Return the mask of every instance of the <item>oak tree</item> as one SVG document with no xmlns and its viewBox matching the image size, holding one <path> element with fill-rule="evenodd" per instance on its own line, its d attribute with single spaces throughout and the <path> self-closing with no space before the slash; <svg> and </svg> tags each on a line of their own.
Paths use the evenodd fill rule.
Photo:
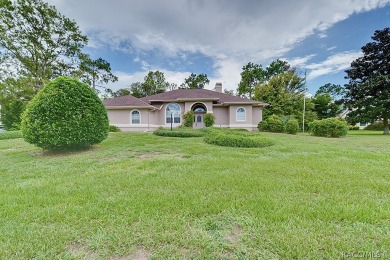
<svg viewBox="0 0 390 260">
<path fill-rule="evenodd" d="M 390 28 L 388 27 L 381 30 L 377 30 L 372 37 L 373 42 L 368 43 L 362 47 L 363 56 L 358 58 L 351 63 L 351 68 L 346 71 L 347 75 L 345 79 L 349 79 L 349 83 L 345 85 L 346 89 L 346 93 L 344 97 L 345 104 L 349 108 L 350 112 L 348 116 L 360 119 L 361 122 L 365 122 L 379 120 L 383 120 L 384 126 L 384 134 L 389 134 L 390 104 L 390 80 L 389 76 L 390 72 Z"/>
</svg>

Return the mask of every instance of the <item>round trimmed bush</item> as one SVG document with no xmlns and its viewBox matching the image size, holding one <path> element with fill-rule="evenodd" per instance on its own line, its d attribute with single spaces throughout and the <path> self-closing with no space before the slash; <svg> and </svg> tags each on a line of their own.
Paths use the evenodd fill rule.
<svg viewBox="0 0 390 260">
<path fill-rule="evenodd" d="M 21 129 L 25 140 L 30 143 L 45 149 L 69 149 L 83 147 L 87 147 L 101 142 L 108 136 L 109 124 L 106 110 L 102 102 L 93 90 L 86 84 L 79 82 L 76 78 L 60 77 L 44 86 L 28 105 L 22 117 Z"/>
<path fill-rule="evenodd" d="M 248 148 L 257 147 L 264 147 L 273 145 L 275 143 L 269 139 L 258 133 L 252 133 L 241 131 L 231 131 L 215 129 L 211 129 L 206 135 L 204 141 L 207 143 L 221 146 L 238 147 Z"/>
<path fill-rule="evenodd" d="M 263 121 L 259 123 L 258 127 L 259 131 L 280 132 L 283 132 L 284 130 L 284 124 L 282 120 L 277 115 L 273 114 Z"/>
<path fill-rule="evenodd" d="M 285 131 L 289 134 L 295 134 L 297 133 L 299 129 L 299 125 L 298 120 L 294 119 L 290 119 L 290 121 L 289 119 L 285 125 Z"/>
<path fill-rule="evenodd" d="M 109 125 L 109 132 L 121 132 L 120 128 L 114 125 Z"/>
<path fill-rule="evenodd" d="M 348 130 L 348 126 L 346 122 L 344 121 L 339 120 L 335 118 L 326 118 L 328 119 L 318 120 L 314 120 L 313 122 L 309 123 L 309 131 L 313 134 L 311 135 L 326 137 L 337 137 L 344 136 L 347 134 Z"/>
</svg>

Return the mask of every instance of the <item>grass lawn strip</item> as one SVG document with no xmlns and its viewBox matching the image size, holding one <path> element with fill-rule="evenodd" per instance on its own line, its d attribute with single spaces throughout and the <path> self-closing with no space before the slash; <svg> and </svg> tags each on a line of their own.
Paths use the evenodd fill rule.
<svg viewBox="0 0 390 260">
<path fill-rule="evenodd" d="M 167 138 L 145 133 L 111 133 L 107 140 L 87 151 L 64 154 L 47 154 L 20 139 L 1 140 L 0 148 L 0 259 L 51 258 L 81 259 L 87 257 L 110 259 L 140 256 L 159 259 L 172 258 L 307 258 L 320 259 L 341 258 L 344 252 L 380 252 L 389 255 L 390 241 L 390 199 L 389 195 L 390 183 L 388 160 L 390 139 L 377 132 L 352 131 L 346 137 L 336 139 L 315 137 L 304 134 L 292 135 L 264 133 L 267 137 L 278 141 L 274 146 L 252 149 L 214 146 L 204 143 L 202 138 Z"/>
</svg>

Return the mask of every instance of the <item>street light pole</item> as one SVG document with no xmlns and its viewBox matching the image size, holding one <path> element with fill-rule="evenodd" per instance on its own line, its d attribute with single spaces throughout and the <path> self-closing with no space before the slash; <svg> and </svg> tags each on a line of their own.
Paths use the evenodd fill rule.
<svg viewBox="0 0 390 260">
<path fill-rule="evenodd" d="M 306 88 L 306 69 L 305 71 L 305 77 L 304 88 L 303 105 L 303 113 L 302 126 L 302 130 L 304 134 L 305 131 L 305 107 L 306 103 L 305 105 Z"/>
<path fill-rule="evenodd" d="M 173 114 L 172 111 L 170 115 L 171 117 L 171 129 L 172 131 L 173 118 Z"/>
</svg>

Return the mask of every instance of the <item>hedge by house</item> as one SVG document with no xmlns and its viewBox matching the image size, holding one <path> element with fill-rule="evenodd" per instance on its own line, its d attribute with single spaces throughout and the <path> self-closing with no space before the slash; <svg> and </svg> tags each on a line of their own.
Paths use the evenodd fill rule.
<svg viewBox="0 0 390 260">
<path fill-rule="evenodd" d="M 277 115 L 273 114 L 266 119 L 260 122 L 259 121 L 258 127 L 259 131 L 280 132 L 283 132 L 284 130 L 284 124 L 282 120 Z"/>
<path fill-rule="evenodd" d="M 173 129 L 172 130 L 164 128 L 160 128 L 154 131 L 153 134 L 160 136 L 169 137 L 179 137 L 183 138 L 192 137 L 200 137 L 204 136 L 207 132 L 202 129 L 195 129 L 187 127 L 181 127 Z"/>
<path fill-rule="evenodd" d="M 194 119 L 194 113 L 193 111 L 190 111 L 186 112 L 183 116 L 183 126 L 186 127 L 193 127 Z"/>
<path fill-rule="evenodd" d="M 94 91 L 86 84 L 79 82 L 76 78 L 60 77 L 44 86 L 28 105 L 22 116 L 21 130 L 22 130 L 24 139 L 28 142 L 44 149 L 63 149 L 85 147 L 99 143 L 107 137 L 109 128 L 107 113 L 103 104 Z"/>
<path fill-rule="evenodd" d="M 213 126 L 215 122 L 215 118 L 214 114 L 210 113 L 206 113 L 204 116 L 204 119 L 205 127 L 211 127 Z"/>
<path fill-rule="evenodd" d="M 344 136 L 347 134 L 348 130 L 348 126 L 346 122 L 335 118 L 327 118 L 329 119 L 318 120 L 312 121 L 314 122 L 309 123 L 309 131 L 313 134 L 311 135 L 326 137 L 339 137 Z"/>
<path fill-rule="evenodd" d="M 253 133 L 242 131 L 211 129 L 205 137 L 204 141 L 207 143 L 221 146 L 249 148 L 270 146 L 274 144 L 274 142 L 268 138 L 264 136 L 259 133 Z"/>
</svg>

